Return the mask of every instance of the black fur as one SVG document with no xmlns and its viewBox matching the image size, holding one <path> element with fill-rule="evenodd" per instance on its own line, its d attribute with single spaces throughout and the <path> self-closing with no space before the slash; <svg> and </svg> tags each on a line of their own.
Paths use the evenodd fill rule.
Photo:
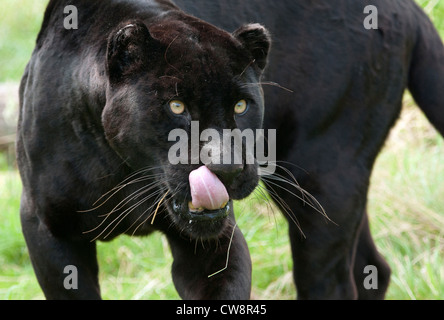
<svg viewBox="0 0 444 320">
<path fill-rule="evenodd" d="M 274 188 L 295 213 L 306 238 L 302 238 L 297 226 L 290 220 L 290 237 L 293 254 L 295 282 L 299 299 L 324 298 L 383 298 L 389 282 L 390 269 L 375 248 L 368 226 L 366 204 L 369 179 L 375 159 L 400 112 L 403 93 L 407 87 L 430 121 L 440 133 L 444 134 L 444 52 L 442 41 L 429 19 L 413 1 L 396 0 L 356 1 L 350 0 L 328 1 L 248 1 L 221 0 L 210 6 L 203 0 L 174 0 L 177 4 L 189 12 L 227 30 L 233 30 L 240 21 L 258 21 L 268 28 L 274 40 L 264 81 L 278 82 L 283 87 L 291 89 L 291 93 L 272 86 L 265 86 L 265 128 L 277 128 L 278 160 L 287 161 L 298 166 L 282 164 L 290 170 L 302 187 L 311 193 L 323 206 L 327 214 L 336 224 L 326 223 L 322 216 L 287 192 Z M 366 290 L 363 286 L 363 267 L 370 264 L 378 266 L 379 290 Z M 373 4 L 378 10 L 378 29 L 366 30 L 363 25 L 364 7 Z"/>
<path fill-rule="evenodd" d="M 144 235 L 158 229 L 167 235 L 174 257 L 173 278 L 180 295 L 185 298 L 250 298 L 251 264 L 246 243 L 235 223 L 231 201 L 223 209 L 195 214 L 189 210 L 188 203 L 191 199 L 188 174 L 202 164 L 172 165 L 168 160 L 168 152 L 173 143 L 167 139 L 171 130 L 181 128 L 190 134 L 191 120 L 199 120 L 199 129 L 261 128 L 263 116 L 263 97 L 259 82 L 266 63 L 270 40 L 266 29 L 259 25 L 241 25 L 233 35 L 184 13 L 168 1 L 50 1 L 35 50 L 23 76 L 20 93 L 21 103 L 17 148 L 19 166 L 23 183 L 21 214 L 23 229 L 37 277 L 47 298 L 100 298 L 94 240 L 107 240 L 123 233 Z M 254 190 L 258 182 L 257 164 L 244 163 L 233 175 L 229 165 L 219 172 L 225 177 L 226 187 L 231 199 L 243 198 Z M 62 10 L 68 4 L 75 5 L 79 13 L 79 30 L 64 30 Z M 63 269 L 67 264 L 78 267 L 79 290 L 66 290 L 63 285 Z M 169 100 L 180 99 L 186 103 L 186 112 L 178 116 L 169 109 Z M 229 272 L 208 278 L 210 274 L 223 268 L 232 236 Z M 235 115 L 234 106 L 241 99 L 248 100 L 249 107 L 246 115 Z M 200 240 L 209 241 L 205 246 L 195 246 Z"/>
<path fill-rule="evenodd" d="M 355 1 L 351 0 L 306 2 L 292 1 L 174 1 L 184 10 L 209 22 L 205 22 L 184 13 L 169 1 L 53 1 L 49 3 L 33 54 L 23 76 L 20 91 L 21 106 L 17 141 L 18 161 L 23 183 L 21 210 L 22 226 L 37 277 L 47 298 L 100 298 L 94 240 L 108 240 L 123 233 L 144 235 L 158 229 L 167 235 L 173 254 L 173 280 L 182 298 L 249 298 L 251 281 L 251 263 L 246 243 L 235 223 L 231 200 L 224 214 L 203 213 L 207 219 L 190 220 L 186 204 L 190 199 L 188 173 L 199 165 L 171 166 L 166 155 L 172 143 L 166 139 L 173 128 L 189 130 L 190 120 L 199 120 L 200 128 L 260 128 L 263 122 L 265 128 L 277 129 L 277 160 L 297 164 L 287 166 L 303 188 L 315 196 L 335 223 L 326 223 L 322 216 L 290 194 L 276 190 L 295 214 L 306 237 L 302 238 L 295 224 L 290 222 L 290 236 L 294 260 L 294 275 L 299 298 L 382 298 L 388 285 L 390 269 L 375 248 L 369 230 L 365 209 L 369 178 L 374 161 L 391 127 L 399 114 L 403 92 L 407 86 L 432 123 L 444 134 L 444 98 L 441 89 L 444 85 L 444 51 L 441 40 L 425 14 L 411 1 Z M 231 199 L 243 198 L 257 186 L 257 164 L 246 165 L 227 188 Z M 379 290 L 365 290 L 362 286 L 362 267 L 368 264 L 377 265 L 380 276 Z M 63 29 L 63 7 L 75 4 L 79 13 L 79 30 Z M 379 30 L 365 30 L 363 9 L 369 3 L 379 8 Z M 66 290 L 63 286 L 65 265 L 76 265 L 79 276 L 79 290 Z M 170 113 L 168 102 L 176 97 L 186 102 L 187 112 L 179 116 Z M 241 99 L 249 99 L 249 112 L 242 116 L 234 116 L 232 106 Z M 207 276 L 224 266 L 232 235 L 228 269 L 211 277 Z M 265 85 L 273 80 L 293 92 Z M 196 239 L 210 239 L 205 247 L 195 245 Z M 264 85 L 266 109 L 260 85 L 261 78 Z M 233 32 L 229 34 L 208 23 Z M 253 20 L 266 26 L 246 23 Z"/>
</svg>

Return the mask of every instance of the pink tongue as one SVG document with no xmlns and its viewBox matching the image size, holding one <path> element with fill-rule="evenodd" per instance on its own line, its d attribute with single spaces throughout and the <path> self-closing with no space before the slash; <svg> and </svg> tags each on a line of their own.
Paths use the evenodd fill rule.
<svg viewBox="0 0 444 320">
<path fill-rule="evenodd" d="M 192 199 L 192 203 L 195 208 L 204 208 L 210 210 L 220 209 L 222 207 L 228 202 L 229 198 L 226 188 L 216 175 L 209 170 L 206 166 L 202 166 L 188 174 Z"/>
</svg>

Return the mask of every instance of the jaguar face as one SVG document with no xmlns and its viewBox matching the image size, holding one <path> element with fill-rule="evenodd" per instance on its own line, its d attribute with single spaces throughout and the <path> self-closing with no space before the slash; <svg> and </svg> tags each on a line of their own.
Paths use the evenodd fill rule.
<svg viewBox="0 0 444 320">
<path fill-rule="evenodd" d="M 159 205 L 165 206 L 173 225 L 181 232 L 192 238 L 211 238 L 216 237 L 228 227 L 228 217 L 233 207 L 233 201 L 248 196 L 258 184 L 258 165 L 256 161 L 249 161 L 248 142 L 245 137 L 224 139 L 224 133 L 261 129 L 264 110 L 264 101 L 260 81 L 265 66 L 270 45 L 269 34 L 265 28 L 257 24 L 244 25 L 232 34 L 189 16 L 168 16 L 158 23 L 146 26 L 142 21 L 131 21 L 122 25 L 109 36 L 106 62 L 108 79 L 107 102 L 102 114 L 102 121 L 107 139 L 112 147 L 127 164 L 135 171 L 149 167 L 158 183 L 159 195 L 157 199 Z"/>
</svg>

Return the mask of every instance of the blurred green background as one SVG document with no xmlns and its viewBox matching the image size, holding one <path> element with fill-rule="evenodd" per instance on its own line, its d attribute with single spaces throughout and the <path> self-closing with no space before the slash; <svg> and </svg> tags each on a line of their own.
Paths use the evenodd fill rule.
<svg viewBox="0 0 444 320">
<path fill-rule="evenodd" d="M 368 206 L 372 231 L 378 247 L 389 263 L 393 271 L 387 299 L 444 299 L 444 141 L 430 125 L 411 99 L 410 94 L 405 94 L 402 117 L 398 122 L 377 161 L 371 183 Z M 179 299 L 171 280 L 170 267 L 172 261 L 167 242 L 160 233 L 146 238 L 132 238 L 123 236 L 108 243 L 99 243 L 98 248 L 102 294 L 105 299 Z M 236 203 L 236 215 L 249 245 L 253 262 L 253 298 L 264 299 L 292 299 L 296 295 L 292 279 L 292 264 L 287 236 L 287 225 L 280 213 L 267 207 L 259 197 L 253 195 L 249 199 Z M 0 299 L 42 299 L 43 295 L 35 278 L 21 231 L 18 214 L 21 188 L 20 179 L 5 150 L 0 155 Z M 32 0 L 2 0 L 0 10 L 0 83 L 17 83 L 31 54 L 42 19 L 46 1 Z M 432 0 L 417 0 L 434 22 L 440 33 L 444 38 L 444 1 Z"/>
</svg>

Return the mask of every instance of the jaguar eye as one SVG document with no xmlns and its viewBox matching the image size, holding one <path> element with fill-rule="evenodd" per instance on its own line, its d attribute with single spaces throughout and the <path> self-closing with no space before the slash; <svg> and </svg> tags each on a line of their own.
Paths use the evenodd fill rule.
<svg viewBox="0 0 444 320">
<path fill-rule="evenodd" d="M 174 114 L 178 115 L 182 114 L 185 110 L 185 104 L 181 101 L 177 100 L 173 100 L 169 102 L 169 106 L 171 110 Z"/>
<path fill-rule="evenodd" d="M 235 104 L 234 109 L 234 110 L 236 114 L 240 115 L 244 114 L 247 110 L 248 109 L 248 105 L 246 100 L 242 99 Z"/>
</svg>

